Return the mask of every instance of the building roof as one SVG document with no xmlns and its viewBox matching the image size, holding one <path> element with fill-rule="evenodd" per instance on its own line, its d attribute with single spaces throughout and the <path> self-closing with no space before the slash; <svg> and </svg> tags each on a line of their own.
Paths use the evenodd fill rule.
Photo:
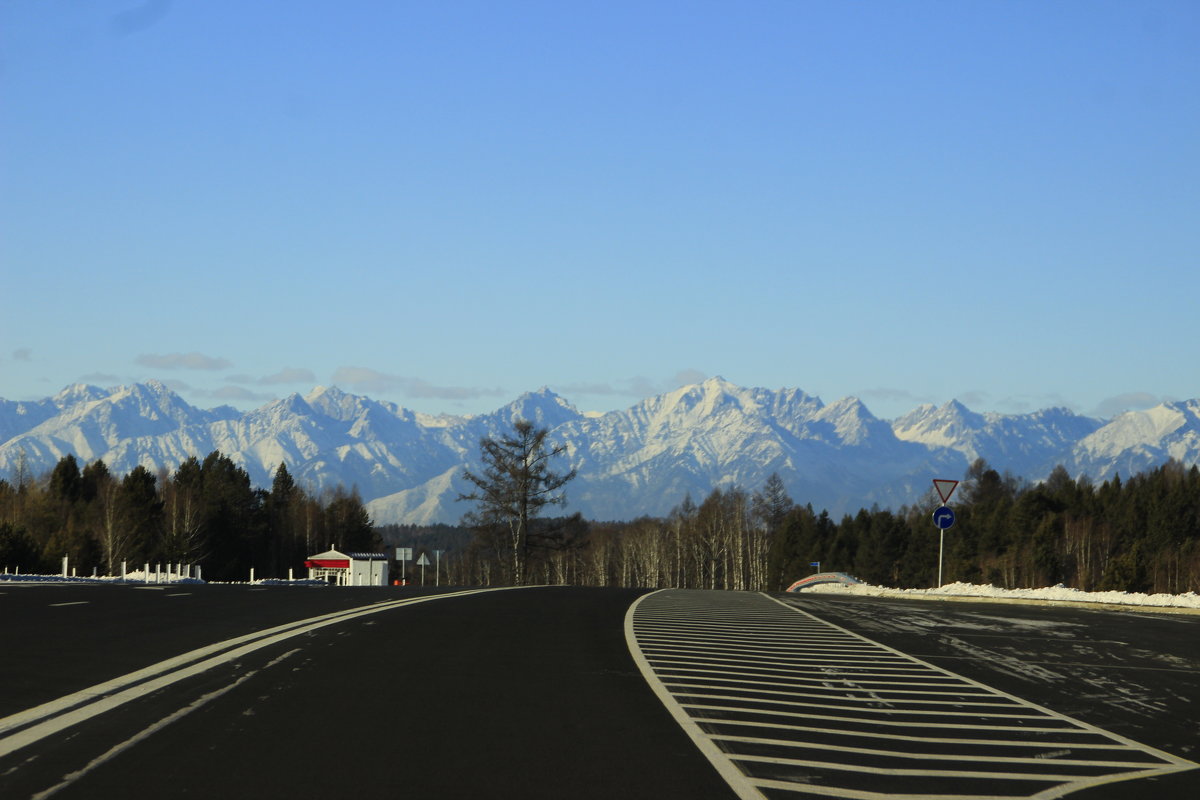
<svg viewBox="0 0 1200 800">
<path fill-rule="evenodd" d="M 341 560 L 354 560 L 358 561 L 369 560 L 387 560 L 388 556 L 386 553 L 378 553 L 358 552 L 344 553 L 335 549 L 331 549 L 322 553 L 309 556 L 307 560 L 312 561 Z"/>
</svg>

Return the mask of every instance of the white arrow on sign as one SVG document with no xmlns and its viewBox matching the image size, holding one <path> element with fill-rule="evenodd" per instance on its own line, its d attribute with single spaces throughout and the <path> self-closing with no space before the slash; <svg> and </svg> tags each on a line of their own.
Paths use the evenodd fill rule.
<svg viewBox="0 0 1200 800">
<path fill-rule="evenodd" d="M 933 483 L 943 503 L 947 503 L 950 497 L 954 492 L 959 482 L 955 480 L 941 479 L 934 479 Z"/>
</svg>

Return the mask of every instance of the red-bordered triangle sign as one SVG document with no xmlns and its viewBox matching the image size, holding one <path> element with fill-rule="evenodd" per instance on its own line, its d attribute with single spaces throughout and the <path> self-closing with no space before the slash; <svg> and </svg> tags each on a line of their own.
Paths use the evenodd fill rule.
<svg viewBox="0 0 1200 800">
<path fill-rule="evenodd" d="M 955 480 L 939 479 L 934 479 L 933 483 L 943 503 L 947 503 L 950 497 L 954 492 L 959 482 Z"/>
</svg>

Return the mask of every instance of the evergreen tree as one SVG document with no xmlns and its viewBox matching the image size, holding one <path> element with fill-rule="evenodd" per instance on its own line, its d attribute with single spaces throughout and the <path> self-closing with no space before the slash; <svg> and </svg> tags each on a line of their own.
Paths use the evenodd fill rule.
<svg viewBox="0 0 1200 800">
<path fill-rule="evenodd" d="M 511 561 L 511 580 L 516 585 L 523 584 L 531 549 L 552 543 L 559 530 L 552 527 L 542 531 L 539 537 L 531 537 L 531 522 L 548 506 L 566 504 L 563 486 L 575 477 L 575 471 L 556 473 L 550 469 L 550 460 L 567 452 L 565 446 L 552 446 L 546 440 L 548 428 L 535 428 L 528 420 L 517 419 L 512 433 L 495 438 L 485 436 L 480 443 L 484 467 L 482 474 L 477 475 L 468 470 L 463 472 L 463 478 L 476 487 L 470 494 L 460 494 L 458 500 L 478 503 L 476 509 L 464 516 L 464 522 L 494 540 L 497 529 L 507 531 L 503 542 Z"/>
</svg>

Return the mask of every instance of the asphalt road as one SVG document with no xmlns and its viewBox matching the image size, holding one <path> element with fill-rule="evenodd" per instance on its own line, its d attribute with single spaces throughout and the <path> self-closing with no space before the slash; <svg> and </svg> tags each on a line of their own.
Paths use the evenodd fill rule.
<svg viewBox="0 0 1200 800">
<path fill-rule="evenodd" d="M 1124 609 L 1010 603 L 878 599 L 802 593 L 776 596 L 823 619 L 934 665 L 1115 734 L 1191 761 L 1200 762 L 1200 615 Z M 1200 797 L 1200 769 L 1186 773 L 1120 783 L 1071 796 L 1083 798 Z"/>
<path fill-rule="evenodd" d="M 0 759 L 0 798 L 30 797 L 65 782 L 54 798 L 154 797 L 316 797 L 709 798 L 726 800 L 735 796 L 658 702 L 628 655 L 622 619 L 638 591 L 532 588 L 433 600 L 346 621 L 291 638 L 190 678 Z M 38 643 L 16 668 L 6 656 L 0 676 L 4 709 L 33 704 L 12 696 L 12 686 L 64 681 L 64 689 L 78 689 L 94 666 L 102 678 L 211 638 L 210 629 L 228 635 L 341 606 L 398 597 L 394 590 L 275 589 L 257 594 L 217 591 L 212 610 L 203 586 L 188 597 L 159 596 L 160 614 L 131 589 L 10 589 L 0 600 L 6 623 L 19 603 L 26 635 L 39 630 L 38 618 L 58 623 L 55 638 L 65 637 L 72 625 L 54 614 L 73 614 L 89 628 L 78 647 Z M 169 641 L 135 657 L 157 629 Z M 163 720 L 215 693 L 222 693 L 164 725 Z M 155 734 L 111 752 L 152 727 Z M 42 688 L 37 699 L 65 692 Z M 18 677 L 41 661 L 47 668 Z"/>
<path fill-rule="evenodd" d="M 19 586 L 0 585 L 0 798 L 255 797 L 731 798 L 737 796 L 705 751 L 744 756 L 740 769 L 777 775 L 783 763 L 802 783 L 760 790 L 768 797 L 791 797 L 819 772 L 747 735 L 722 737 L 721 725 L 703 723 L 712 740 L 697 742 L 695 724 L 675 716 L 631 655 L 626 636 L 626 614 L 646 592 L 614 589 L 535 588 L 468 594 L 387 588 Z M 813 595 L 779 597 L 815 619 L 858 634 L 945 671 L 1182 758 L 1200 759 L 1200 617 L 973 603 L 927 603 Z M 667 636 L 691 652 L 712 632 L 683 625 L 708 619 L 745 640 L 779 639 L 772 652 L 792 654 L 814 641 L 786 607 L 755 594 L 673 592 L 646 597 L 642 653 L 667 682 L 693 680 L 666 674 L 675 667 Z M 1083 789 L 1070 796 L 1095 800 L 1129 797 L 1190 798 L 1200 784 L 1200 770 Z M 18 714 L 109 680 L 105 697 L 128 695 L 130 701 L 53 731 L 71 710 L 20 718 Z M 208 646 L 208 650 L 130 682 L 122 676 Z M 70 705 L 91 710 L 99 700 L 78 694 Z M 752 699 L 757 689 L 748 685 L 721 692 Z M 686 705 L 697 688 L 674 689 Z M 888 782 L 863 776 L 870 792 Z M 22 743 L 5 754 L 4 741 Z"/>
</svg>

